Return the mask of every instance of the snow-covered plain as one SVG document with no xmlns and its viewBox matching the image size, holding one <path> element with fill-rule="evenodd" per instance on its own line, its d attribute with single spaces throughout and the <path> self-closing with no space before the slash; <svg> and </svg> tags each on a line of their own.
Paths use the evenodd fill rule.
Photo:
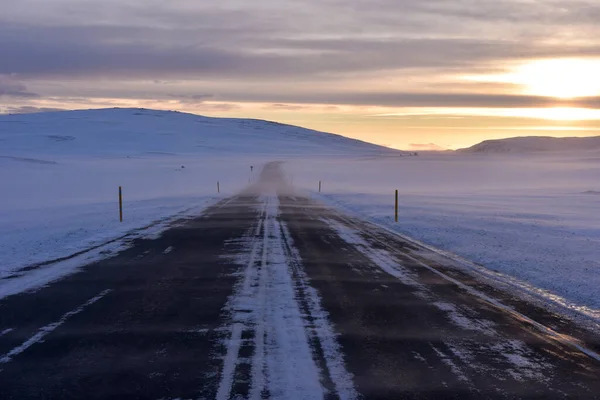
<svg viewBox="0 0 600 400">
<path fill-rule="evenodd" d="M 498 155 L 447 153 L 432 154 L 415 157 L 363 157 L 352 160 L 314 159 L 309 162 L 299 160 L 288 162 L 286 166 L 290 179 L 298 189 L 311 191 L 313 196 L 439 249 L 461 257 L 483 266 L 492 273 L 486 275 L 519 291 L 525 291 L 545 304 L 600 325 L 600 180 L 600 153 L 536 155 Z M 395 188 L 400 192 L 399 224 L 393 221 Z M 323 186 L 322 194 L 317 193 L 319 179 Z"/>
<path fill-rule="evenodd" d="M 152 232 L 166 225 L 169 219 L 198 213 L 206 206 L 241 190 L 258 174 L 262 163 L 276 159 L 320 154 L 325 155 L 371 154 L 392 153 L 391 150 L 335 135 L 263 121 L 209 118 L 182 113 L 135 109 L 110 109 L 18 115 L 0 115 L 0 278 L 18 275 L 23 267 L 64 257 L 111 241 L 134 231 L 137 235 L 146 233 L 145 227 L 152 225 Z M 118 222 L 118 186 L 124 187 L 124 223 Z M 0 294 L 15 293 L 13 279 L 0 284 Z M 99 248 L 96 253 L 111 249 Z M 217 180 L 221 186 L 217 194 Z M 47 275 L 41 282 L 52 277 Z"/>
</svg>

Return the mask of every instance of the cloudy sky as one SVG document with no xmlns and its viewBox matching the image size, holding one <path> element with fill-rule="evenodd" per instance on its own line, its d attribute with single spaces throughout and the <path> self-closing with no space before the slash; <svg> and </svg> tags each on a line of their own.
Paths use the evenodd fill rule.
<svg viewBox="0 0 600 400">
<path fill-rule="evenodd" d="M 395 147 L 421 149 L 432 147 L 454 148 L 473 144 L 483 139 L 524 135 L 587 136 L 600 134 L 600 0 L 218 0 L 0 0 L 0 112 L 13 113 L 41 110 L 129 106 L 179 110 L 214 116 L 248 117 L 274 120 L 342 134 Z"/>
</svg>

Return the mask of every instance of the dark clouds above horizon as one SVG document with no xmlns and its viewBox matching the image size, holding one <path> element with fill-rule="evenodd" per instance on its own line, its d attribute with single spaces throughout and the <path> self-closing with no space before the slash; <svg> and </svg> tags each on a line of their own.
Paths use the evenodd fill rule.
<svg viewBox="0 0 600 400">
<path fill-rule="evenodd" d="M 223 102 L 308 103 L 413 107 L 545 107 L 553 104 L 545 98 L 501 92 L 501 86 L 493 92 L 477 93 L 469 82 L 445 82 L 448 76 L 504 72 L 507 65 L 520 60 L 566 57 L 600 57 L 600 1 L 517 0 L 324 0 L 290 1 L 272 0 L 205 2 L 182 0 L 175 2 L 148 0 L 20 0 L 3 3 L 0 18 L 0 96 L 24 99 L 65 97 L 167 99 L 176 97 L 184 104 L 211 100 Z M 595 99 L 578 100 L 577 105 L 599 108 L 599 100 Z"/>
</svg>

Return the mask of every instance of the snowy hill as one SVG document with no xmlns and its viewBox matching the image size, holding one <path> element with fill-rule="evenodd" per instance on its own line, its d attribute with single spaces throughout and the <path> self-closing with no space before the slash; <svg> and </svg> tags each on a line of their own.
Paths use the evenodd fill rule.
<svg viewBox="0 0 600 400">
<path fill-rule="evenodd" d="M 456 150 L 460 152 L 471 153 L 517 153 L 540 152 L 567 152 L 600 150 L 600 136 L 594 137 L 572 137 L 560 138 L 531 136 L 533 137 L 519 137 L 495 140 L 487 140 L 468 148 Z"/>
<path fill-rule="evenodd" d="M 402 154 L 398 151 L 333 134 L 325 133 L 288 125 L 258 120 L 213 118 L 177 112 L 140 109 L 100 109 L 0 116 L 0 156 L 8 157 L 35 158 L 42 156 L 112 156 L 223 154 L 306 155 L 373 154 Z"/>
<path fill-rule="evenodd" d="M 239 192 L 255 179 L 263 163 L 274 160 L 304 159 L 319 155 L 328 158 L 372 158 L 381 155 L 403 156 L 402 152 L 337 135 L 260 120 L 209 118 L 185 113 L 139 109 L 100 109 L 0 116 L 0 245 L 0 281 L 21 267 L 79 252 L 183 213 L 192 213 L 222 198 Z M 125 219 L 122 224 L 117 217 L 116 196 L 119 185 L 124 189 Z M 0 283 L 0 296 L 11 291 Z"/>
</svg>

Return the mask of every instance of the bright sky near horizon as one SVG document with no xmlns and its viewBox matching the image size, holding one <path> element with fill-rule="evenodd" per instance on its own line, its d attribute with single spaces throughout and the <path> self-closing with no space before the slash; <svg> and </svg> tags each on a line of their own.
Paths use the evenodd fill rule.
<svg viewBox="0 0 600 400">
<path fill-rule="evenodd" d="M 304 126 L 404 149 L 455 148 L 471 145 L 485 139 L 531 135 L 570 136 L 600 136 L 600 15 L 600 0 L 561 0 L 237 0 L 209 1 L 187 0 L 0 0 L 0 113 L 33 112 L 38 110 L 113 107 L 141 107 L 178 110 L 213 116 L 261 118 Z"/>
</svg>

